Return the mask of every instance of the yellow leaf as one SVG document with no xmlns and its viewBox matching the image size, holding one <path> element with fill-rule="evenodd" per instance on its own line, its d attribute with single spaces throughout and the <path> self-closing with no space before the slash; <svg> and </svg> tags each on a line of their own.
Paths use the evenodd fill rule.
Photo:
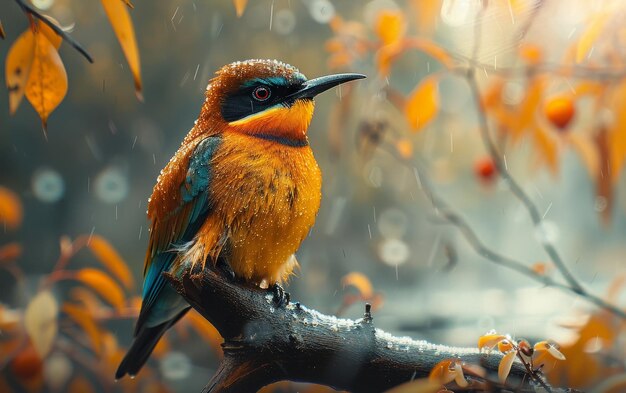
<svg viewBox="0 0 626 393">
<path fill-rule="evenodd" d="M 487 348 L 490 349 L 494 348 L 499 342 L 506 339 L 506 336 L 493 333 L 495 334 L 487 334 L 480 337 L 477 345 L 479 349 Z"/>
<path fill-rule="evenodd" d="M 221 356 L 222 352 L 221 347 L 223 340 L 216 328 L 197 312 L 195 310 L 191 310 L 186 316 L 185 318 L 200 337 L 210 344 L 213 349 Z"/>
<path fill-rule="evenodd" d="M 373 288 L 369 279 L 364 274 L 357 272 L 351 272 L 343 277 L 341 281 L 344 288 L 347 286 L 353 286 L 358 290 L 361 295 L 363 299 L 368 299 L 372 296 L 373 292 Z"/>
<path fill-rule="evenodd" d="M 423 379 L 418 379 L 402 384 L 391 389 L 386 391 L 385 393 L 435 393 L 439 391 L 442 386 L 437 382 L 432 381 L 427 378 L 421 378 Z"/>
<path fill-rule="evenodd" d="M 68 86 L 67 75 L 65 69 L 58 53 L 55 47 L 41 31 L 34 33 L 35 47 L 35 54 L 25 92 L 26 97 L 38 113 L 45 129 L 48 117 L 53 110 L 61 103 L 67 92 Z"/>
<path fill-rule="evenodd" d="M 447 68 L 450 69 L 454 66 L 453 58 L 451 56 L 448 51 L 447 51 L 433 41 L 427 39 L 419 38 L 410 38 L 407 42 L 407 46 L 411 48 L 416 49 L 432 57 L 438 61 Z"/>
<path fill-rule="evenodd" d="M 609 15 L 608 13 L 601 13 L 593 18 L 587 28 L 582 34 L 576 46 L 576 52 L 575 57 L 576 63 L 581 63 L 590 51 L 600 35 L 608 19 Z"/>
<path fill-rule="evenodd" d="M 516 351 L 512 351 L 505 354 L 501 360 L 499 364 L 498 371 L 498 377 L 500 382 L 504 384 L 509 374 L 517 353 Z"/>
<path fill-rule="evenodd" d="M 58 330 L 58 305 L 56 300 L 50 291 L 41 291 L 30 302 L 25 311 L 24 320 L 25 328 L 34 347 L 41 358 L 44 359 L 51 349 Z"/>
<path fill-rule="evenodd" d="M 238 18 L 242 16 L 246 8 L 248 1 L 249 0 L 233 0 L 233 3 L 235 7 L 236 13 L 236 14 Z"/>
<path fill-rule="evenodd" d="M 29 76 L 34 57 L 35 46 L 34 33 L 29 29 L 18 37 L 11 47 L 6 57 L 5 72 L 5 77 L 7 89 L 9 93 L 9 108 L 10 114 L 14 114 L 23 98 L 25 89 Z"/>
<path fill-rule="evenodd" d="M 385 45 L 379 49 L 376 53 L 376 60 L 377 68 L 381 76 L 388 76 L 390 73 L 392 64 L 406 49 L 404 41 L 399 41 Z"/>
<path fill-rule="evenodd" d="M 539 127 L 535 127 L 532 134 L 535 148 L 541 162 L 546 163 L 553 174 L 558 174 L 558 147 L 557 140 L 547 131 Z"/>
<path fill-rule="evenodd" d="M 453 359 L 454 360 L 445 360 L 441 361 L 434 366 L 430 373 L 428 378 L 431 382 L 435 382 L 441 385 L 444 385 L 452 381 L 457 377 L 456 366 L 457 361 Z"/>
<path fill-rule="evenodd" d="M 438 81 L 439 79 L 438 75 L 432 75 L 423 79 L 421 83 L 417 86 L 409 96 L 407 100 L 404 112 L 410 126 L 416 132 L 422 129 L 436 117 L 439 106 Z"/>
<path fill-rule="evenodd" d="M 101 0 L 103 6 L 126 58 L 134 78 L 135 89 L 138 99 L 143 100 L 142 93 L 142 85 L 140 69 L 140 59 L 136 41 L 134 29 L 128 9 L 122 0 Z"/>
<path fill-rule="evenodd" d="M 100 330 L 91 315 L 84 307 L 72 304 L 66 303 L 62 307 L 62 311 L 70 317 L 86 334 L 89 338 L 91 342 L 93 350 L 96 355 L 100 354 L 102 342 L 101 341 Z"/>
<path fill-rule="evenodd" d="M 404 34 L 406 26 L 402 12 L 389 10 L 382 10 L 377 16 L 375 24 L 375 32 L 384 45 L 387 45 L 398 41 Z"/>
<path fill-rule="evenodd" d="M 87 244 L 96 257 L 107 267 L 112 274 L 120 280 L 127 289 L 131 289 L 134 285 L 132 274 L 127 265 L 119 254 L 105 238 L 93 234 Z"/>
<path fill-rule="evenodd" d="M 67 393 L 94 393 L 95 389 L 88 379 L 81 375 L 78 375 L 71 381 L 67 388 Z"/>
<path fill-rule="evenodd" d="M 17 195 L 12 191 L 4 187 L 0 186 L 0 223 L 10 229 L 16 229 L 22 222 L 23 211 L 21 202 Z"/>
<path fill-rule="evenodd" d="M 430 0 L 426 1 L 422 0 L 412 0 L 410 5 L 415 9 L 416 19 L 416 26 L 419 32 L 426 34 L 431 34 L 435 28 L 437 22 L 441 11 L 441 0 Z"/>
<path fill-rule="evenodd" d="M 38 20 L 37 25 L 37 29 L 40 29 L 40 32 L 45 35 L 53 46 L 58 50 L 62 42 L 63 38 L 58 34 L 51 28 L 46 24 Z M 60 27 L 60 24 L 54 18 L 47 16 L 46 18 L 55 25 Z"/>
<path fill-rule="evenodd" d="M 97 269 L 89 268 L 85 268 L 77 271 L 75 278 L 91 288 L 101 296 L 105 300 L 116 308 L 119 309 L 123 308 L 125 301 L 123 290 L 116 284 L 116 282 L 103 272 Z"/>
<path fill-rule="evenodd" d="M 537 342 L 534 346 L 534 351 L 537 352 L 545 351 L 554 358 L 558 360 L 564 360 L 566 359 L 564 355 L 552 344 L 546 341 L 539 341 L 541 342 Z"/>
</svg>

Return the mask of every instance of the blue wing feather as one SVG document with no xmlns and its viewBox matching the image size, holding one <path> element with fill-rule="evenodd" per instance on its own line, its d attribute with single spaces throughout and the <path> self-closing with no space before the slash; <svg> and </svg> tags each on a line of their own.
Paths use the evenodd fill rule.
<svg viewBox="0 0 626 393">
<path fill-rule="evenodd" d="M 221 142 L 221 137 L 213 136 L 205 139 L 198 144 L 189 161 L 189 168 L 184 182 L 180 187 L 182 204 L 169 216 L 177 215 L 185 208 L 189 209 L 181 233 L 164 249 L 157 250 L 144 277 L 143 302 L 136 329 L 136 334 L 146 322 L 149 327 L 161 323 L 172 317 L 168 314 L 176 314 L 181 310 L 174 310 L 175 306 L 169 307 L 168 303 L 179 300 L 165 298 L 171 298 L 173 294 L 177 296 L 172 290 L 164 291 L 166 281 L 162 274 L 170 269 L 177 255 L 177 250 L 184 248 L 184 244 L 191 241 L 204 221 L 211 208 L 209 193 L 212 175 L 211 166 L 211 161 Z"/>
</svg>

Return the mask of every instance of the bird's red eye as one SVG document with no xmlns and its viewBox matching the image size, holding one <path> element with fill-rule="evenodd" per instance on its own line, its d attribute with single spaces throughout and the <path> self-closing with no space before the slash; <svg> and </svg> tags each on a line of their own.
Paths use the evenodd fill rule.
<svg viewBox="0 0 626 393">
<path fill-rule="evenodd" d="M 267 100 L 270 96 L 271 94 L 270 89 L 264 86 L 258 86 L 253 92 L 253 96 L 256 100 L 260 101 L 264 101 Z"/>
</svg>

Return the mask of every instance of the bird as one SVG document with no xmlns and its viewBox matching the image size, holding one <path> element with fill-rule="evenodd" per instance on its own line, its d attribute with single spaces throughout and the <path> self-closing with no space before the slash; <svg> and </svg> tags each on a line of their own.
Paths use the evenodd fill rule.
<svg viewBox="0 0 626 393">
<path fill-rule="evenodd" d="M 281 285 L 298 265 L 295 253 L 313 225 L 321 202 L 321 172 L 310 147 L 307 133 L 314 111 L 314 96 L 343 83 L 366 77 L 362 74 L 350 73 L 328 75 L 309 80 L 295 67 L 276 60 L 253 59 L 231 63 L 220 68 L 209 82 L 199 116 L 177 151 L 159 175 L 148 203 L 147 215 L 150 222 L 150 234 L 144 265 L 144 278 L 141 308 L 135 328 L 133 342 L 114 375 L 118 380 L 126 375 L 134 377 L 146 362 L 161 336 L 187 313 L 191 306 L 165 281 L 164 272 L 179 276 L 192 268 L 204 268 L 207 262 L 221 267 L 237 280 L 276 292 L 279 298 L 283 294 Z"/>
</svg>

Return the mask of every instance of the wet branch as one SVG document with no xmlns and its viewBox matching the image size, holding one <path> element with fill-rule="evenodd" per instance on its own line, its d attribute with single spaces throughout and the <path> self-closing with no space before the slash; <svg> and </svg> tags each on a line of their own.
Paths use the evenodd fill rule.
<svg viewBox="0 0 626 393">
<path fill-rule="evenodd" d="M 187 273 L 181 278 L 166 275 L 171 284 L 200 314 L 215 326 L 225 340 L 223 344 L 224 358 L 204 391 L 214 393 L 256 391 L 266 385 L 283 380 L 323 384 L 337 389 L 355 392 L 382 392 L 403 383 L 428 376 L 433 367 L 442 360 L 459 359 L 468 364 L 481 365 L 489 374 L 484 378 L 467 375 L 471 389 L 484 388 L 497 392 L 506 388 L 495 377 L 502 354 L 495 352 L 486 355 L 473 348 L 454 348 L 411 339 L 407 337 L 395 337 L 376 328 L 368 307 L 363 318 L 358 320 L 340 319 L 307 308 L 297 303 L 278 306 L 270 292 L 236 283 L 208 268 L 195 274 Z M 506 389 L 522 392 L 534 392 L 535 388 L 521 362 L 515 362 Z M 453 391 L 463 391 L 453 385 Z"/>
<path fill-rule="evenodd" d="M 50 27 L 55 33 L 63 38 L 63 40 L 67 42 L 91 63 L 93 63 L 93 59 L 89 53 L 84 49 L 80 43 L 79 43 L 57 25 L 53 23 L 46 17 L 23 0 L 15 0 L 19 6 L 26 14 L 39 20 L 43 23 Z"/>
</svg>

